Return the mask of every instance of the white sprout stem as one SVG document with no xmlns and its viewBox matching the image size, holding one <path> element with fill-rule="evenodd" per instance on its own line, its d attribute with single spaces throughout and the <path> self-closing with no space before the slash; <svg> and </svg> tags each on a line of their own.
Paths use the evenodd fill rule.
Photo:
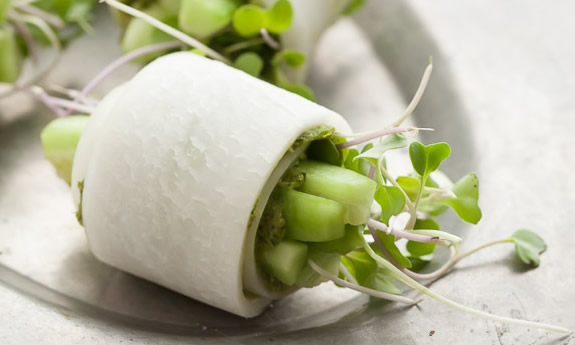
<svg viewBox="0 0 575 345">
<path fill-rule="evenodd" d="M 28 5 L 22 5 L 17 8 L 23 12 L 24 12 L 40 18 L 50 25 L 55 27 L 59 29 L 64 28 L 65 24 L 61 19 L 34 6 Z"/>
<path fill-rule="evenodd" d="M 434 236 L 430 236 L 417 234 L 410 232 L 395 229 L 391 227 L 386 226 L 384 223 L 377 221 L 373 219 L 368 219 L 367 224 L 368 226 L 395 236 L 407 239 L 413 241 L 427 243 L 434 243 L 438 241 L 441 237 Z"/>
<path fill-rule="evenodd" d="M 431 229 L 418 229 L 416 230 L 405 230 L 404 232 L 413 234 L 417 234 L 426 236 L 430 236 L 435 238 L 439 238 L 441 240 L 445 240 L 454 243 L 459 243 L 463 240 L 460 237 L 444 231 Z"/>
<path fill-rule="evenodd" d="M 257 37 L 252 39 L 236 43 L 225 48 L 222 50 L 226 53 L 229 54 L 237 51 L 264 43 L 263 39 L 259 37 Z"/>
<path fill-rule="evenodd" d="M 34 75 L 30 80 L 22 82 L 19 80 L 4 93 L 0 94 L 0 98 L 6 97 L 19 90 L 24 90 L 35 84 L 47 74 L 52 71 L 53 67 L 57 64 L 60 55 L 61 49 L 60 41 L 54 32 L 48 24 L 40 18 L 30 15 L 22 15 L 14 11 L 10 11 L 9 14 L 10 18 L 15 18 L 38 28 L 46 36 L 55 52 L 53 58 L 44 69 Z"/>
<path fill-rule="evenodd" d="M 325 278 L 335 283 L 353 290 L 367 294 L 378 298 L 412 305 L 416 304 L 421 300 L 414 300 L 410 298 L 398 295 L 396 295 L 368 288 L 349 282 L 338 277 L 326 271 L 309 258 L 307 263 L 313 270 Z"/>
<path fill-rule="evenodd" d="M 434 292 L 408 276 L 388 261 L 376 254 L 371 248 L 364 238 L 361 235 L 362 244 L 364 249 L 380 266 L 389 270 L 395 278 L 413 289 L 457 310 L 458 310 L 480 317 L 494 321 L 521 326 L 537 328 L 551 331 L 571 334 L 573 331 L 566 328 L 548 324 L 500 316 L 482 311 L 462 305 Z"/>
<path fill-rule="evenodd" d="M 409 127 L 393 127 L 391 128 L 387 128 L 375 131 L 358 138 L 339 144 L 336 147 L 339 149 L 345 148 L 358 145 L 369 141 L 378 138 L 385 136 L 413 131 L 417 131 L 423 128 Z"/>
<path fill-rule="evenodd" d="M 149 15 L 143 12 L 122 3 L 116 0 L 101 0 L 99 1 L 104 2 L 111 6 L 125 13 L 134 17 L 139 18 L 151 25 L 171 36 L 185 43 L 186 44 L 203 52 L 208 56 L 227 64 L 232 63 L 222 55 L 196 39 L 172 27 Z"/>
<path fill-rule="evenodd" d="M 21 19 L 17 16 L 13 15 L 12 16 L 8 15 L 16 31 L 23 39 L 26 46 L 28 52 L 33 63 L 37 63 L 38 61 L 37 50 L 37 46 L 31 34 L 29 29 Z"/>
<path fill-rule="evenodd" d="M 339 269 L 340 271 L 348 281 L 354 284 L 359 285 L 356 279 L 349 271 L 345 266 L 344 264 L 340 262 L 339 265 Z"/>
<path fill-rule="evenodd" d="M 417 90 L 413 98 L 406 109 L 402 115 L 398 120 L 394 122 L 392 126 L 395 127 L 400 126 L 413 112 L 419 103 L 423 95 L 429 81 L 433 69 L 433 65 L 431 59 L 430 59 L 429 63 L 425 70 Z"/>
<path fill-rule="evenodd" d="M 176 48 L 182 45 L 180 42 L 174 41 L 172 42 L 166 42 L 145 46 L 137 49 L 120 57 L 108 65 L 102 70 L 91 80 L 83 88 L 73 99 L 75 102 L 85 97 L 107 77 L 116 70 L 125 64 L 139 57 L 144 56 L 153 52 Z"/>
<path fill-rule="evenodd" d="M 411 209 L 410 216 L 410 218 L 406 226 L 406 229 L 413 229 L 414 226 L 417 220 L 417 210 L 419 206 L 423 193 L 423 189 L 425 185 L 426 181 L 426 177 L 424 175 L 421 180 L 417 195 L 416 196 L 413 209 Z"/>
<path fill-rule="evenodd" d="M 456 261 L 452 260 L 456 257 L 456 250 L 454 246 L 450 246 L 450 259 L 442 266 L 438 269 L 432 272 L 423 274 L 421 273 L 414 272 L 404 267 L 401 267 L 402 272 L 414 279 L 419 280 L 434 280 L 444 275 L 448 271 L 455 265 Z"/>
<path fill-rule="evenodd" d="M 268 46 L 275 50 L 279 50 L 280 49 L 280 45 L 269 33 L 267 29 L 263 28 L 260 30 L 260 34 L 263 40 Z"/>
</svg>

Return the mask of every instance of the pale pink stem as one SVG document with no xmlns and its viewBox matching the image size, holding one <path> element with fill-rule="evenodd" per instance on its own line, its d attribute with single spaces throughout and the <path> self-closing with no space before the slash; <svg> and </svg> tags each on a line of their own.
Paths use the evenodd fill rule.
<svg viewBox="0 0 575 345">
<path fill-rule="evenodd" d="M 95 108 L 84 104 L 73 101 L 62 99 L 56 97 L 50 96 L 48 96 L 54 104 L 67 108 L 68 110 L 72 110 L 79 111 L 84 113 L 91 114 L 95 109 Z M 65 115 L 69 115 L 67 112 Z"/>
<path fill-rule="evenodd" d="M 375 175 L 376 169 L 375 165 L 370 165 L 370 169 L 368 175 L 369 178 L 372 179 L 373 179 Z"/>
<path fill-rule="evenodd" d="M 341 149 L 344 148 L 361 144 L 371 140 L 385 136 L 390 135 L 408 132 L 410 131 L 417 130 L 417 128 L 411 127 L 393 127 L 391 128 L 383 129 L 368 134 L 359 138 L 354 139 L 337 145 L 337 148 Z"/>
<path fill-rule="evenodd" d="M 435 243 L 441 240 L 437 237 L 435 237 L 424 235 L 416 234 L 409 232 L 401 230 L 394 229 L 385 225 L 384 223 L 377 221 L 373 219 L 368 219 L 367 225 L 374 228 L 392 235 L 403 238 L 413 241 L 427 243 Z"/>
<path fill-rule="evenodd" d="M 280 44 L 274 39 L 273 38 L 265 28 L 263 28 L 260 30 L 260 34 L 265 43 L 273 49 L 277 50 L 280 49 Z"/>
<path fill-rule="evenodd" d="M 457 260 L 454 260 L 455 256 L 455 248 L 450 246 L 451 253 L 451 257 L 442 267 L 435 271 L 426 274 L 422 274 L 414 272 L 399 264 L 391 255 L 387 250 L 377 235 L 376 230 L 369 225 L 368 228 L 378 248 L 389 262 L 390 262 L 404 273 L 413 279 L 420 280 L 434 280 L 444 275 L 448 271 L 456 264 Z"/>
<path fill-rule="evenodd" d="M 39 88 L 32 88 L 28 90 L 28 91 L 33 97 L 37 99 L 53 112 L 55 114 L 59 117 L 64 117 L 66 114 L 64 110 L 53 102 L 53 98 L 48 95 L 43 89 Z"/>
<path fill-rule="evenodd" d="M 59 29 L 64 28 L 65 24 L 61 19 L 34 6 L 30 5 L 22 5 L 17 8 L 22 11 L 40 18 L 49 24 Z"/>
<path fill-rule="evenodd" d="M 175 41 L 171 42 L 167 42 L 150 45 L 139 48 L 126 54 L 117 59 L 108 65 L 89 82 L 84 87 L 73 100 L 75 102 L 85 97 L 109 75 L 125 64 L 136 58 L 147 55 L 154 52 L 176 48 L 184 45 L 180 42 Z M 70 110 L 66 111 L 69 115 Z"/>
</svg>

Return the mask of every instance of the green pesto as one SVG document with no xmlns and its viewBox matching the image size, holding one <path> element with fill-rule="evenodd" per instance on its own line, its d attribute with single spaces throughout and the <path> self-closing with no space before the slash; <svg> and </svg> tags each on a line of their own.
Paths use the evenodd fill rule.
<svg viewBox="0 0 575 345">
<path fill-rule="evenodd" d="M 82 204 L 83 193 L 84 187 L 84 180 L 78 182 L 78 187 L 80 195 L 80 201 L 79 199 L 78 209 L 75 214 L 77 219 L 81 226 L 82 225 L 83 226 Z"/>
</svg>

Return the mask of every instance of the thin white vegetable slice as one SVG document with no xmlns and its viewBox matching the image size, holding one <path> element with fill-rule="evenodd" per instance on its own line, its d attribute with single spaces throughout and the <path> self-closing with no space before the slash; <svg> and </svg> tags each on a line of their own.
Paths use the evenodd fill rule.
<svg viewBox="0 0 575 345">
<path fill-rule="evenodd" d="M 78 151 L 77 162 L 88 161 L 82 200 L 84 222 L 90 246 L 94 254 L 104 262 L 214 306 L 245 317 L 258 316 L 268 303 L 268 299 L 245 294 L 242 276 L 250 214 L 273 171 L 293 143 L 302 133 L 316 126 L 327 125 L 346 135 L 350 130 L 347 123 L 334 112 L 221 63 L 189 53 L 175 53 L 158 59 L 147 66 L 122 88 L 105 112 L 95 134 L 81 139 L 80 145 L 92 148 Z M 73 185 L 80 181 L 82 174 L 75 173 Z"/>
</svg>

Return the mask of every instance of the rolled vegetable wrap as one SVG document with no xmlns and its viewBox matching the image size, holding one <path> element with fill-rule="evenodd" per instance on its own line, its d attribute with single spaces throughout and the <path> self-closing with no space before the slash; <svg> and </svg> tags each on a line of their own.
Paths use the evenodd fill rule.
<svg viewBox="0 0 575 345">
<path fill-rule="evenodd" d="M 108 95 L 93 114 L 79 143 L 74 160 L 72 183 L 75 198 L 92 252 L 101 261 L 216 307 L 244 317 L 251 317 L 261 313 L 274 293 L 266 293 L 266 287 L 259 279 L 253 253 L 258 218 L 275 184 L 296 154 L 292 150 L 294 142 L 305 132 L 319 126 L 328 126 L 343 134 L 351 132 L 349 126 L 339 115 L 323 107 L 257 79 L 224 64 L 189 53 L 175 53 L 158 59 L 147 66 L 131 80 Z"/>
</svg>

